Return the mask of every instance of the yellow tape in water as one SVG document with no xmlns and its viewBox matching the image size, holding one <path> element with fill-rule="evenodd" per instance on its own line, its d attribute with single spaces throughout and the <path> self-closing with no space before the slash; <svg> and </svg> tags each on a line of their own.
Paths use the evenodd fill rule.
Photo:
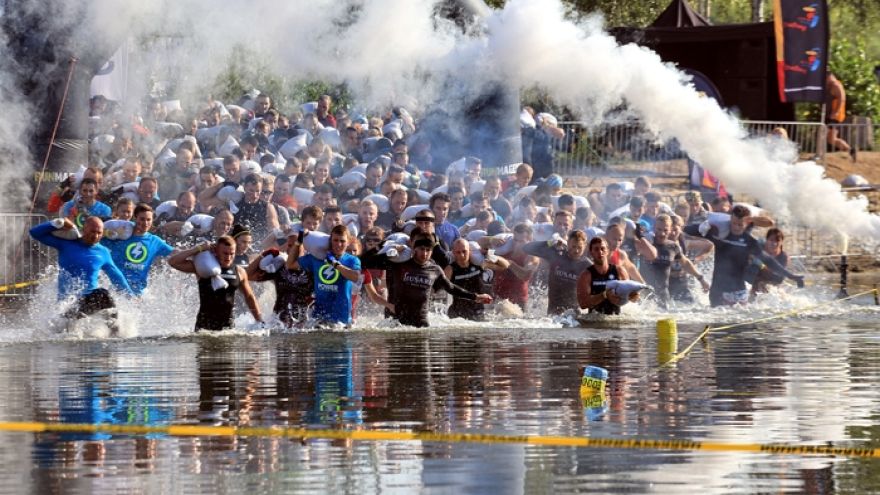
<svg viewBox="0 0 880 495">
<path fill-rule="evenodd" d="M 702 332 L 694 339 L 694 341 L 679 353 L 671 357 L 663 366 L 669 366 L 676 363 L 688 355 L 697 342 L 713 331 L 730 329 L 792 316 L 819 308 L 832 305 L 840 302 L 864 296 L 870 294 L 874 294 L 875 304 L 878 303 L 878 289 L 873 289 L 864 292 L 827 302 L 800 308 L 766 317 L 739 323 L 716 327 L 706 326 Z"/>
<path fill-rule="evenodd" d="M 27 281 L 29 282 L 24 282 L 12 284 L 4 285 L 0 286 L 0 292 L 5 292 L 16 289 L 23 288 L 38 284 L 40 281 Z"/>
<path fill-rule="evenodd" d="M 826 455 L 875 458 L 880 457 L 880 449 L 848 447 L 839 447 L 827 445 L 749 444 L 739 444 L 680 440 L 620 439 L 580 437 L 416 432 L 402 431 L 309 429 L 282 427 L 247 427 L 180 425 L 138 425 L 76 424 L 29 422 L 0 422 L 0 431 L 21 432 L 108 433 L 124 435 L 165 434 L 171 436 L 226 436 L 249 437 L 281 437 L 303 439 L 343 439 L 363 441 L 415 441 L 453 443 L 522 444 L 562 447 L 704 451 L 729 452 L 745 452 L 792 455 Z"/>
</svg>

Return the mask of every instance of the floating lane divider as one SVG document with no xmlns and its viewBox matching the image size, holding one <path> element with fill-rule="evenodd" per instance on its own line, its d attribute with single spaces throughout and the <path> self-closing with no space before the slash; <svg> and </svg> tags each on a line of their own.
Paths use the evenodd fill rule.
<svg viewBox="0 0 880 495">
<path fill-rule="evenodd" d="M 836 304 L 840 302 L 853 299 L 864 296 L 869 294 L 873 295 L 875 305 L 880 305 L 880 289 L 874 288 L 874 289 L 849 296 L 840 298 L 827 302 L 800 308 L 762 318 L 739 323 L 715 327 L 707 326 L 704 329 L 689 345 L 680 352 L 671 356 L 669 359 L 662 363 L 662 366 L 670 366 L 675 364 L 688 355 L 697 343 L 708 335 L 711 331 L 725 330 L 788 317 L 819 308 Z M 658 324 L 658 334 L 669 325 L 665 320 L 661 320 Z M 674 329 L 674 321 L 671 324 Z"/>
<path fill-rule="evenodd" d="M 11 290 L 23 288 L 38 284 L 40 281 L 26 281 L 28 282 L 23 282 L 5 285 L 0 286 L 0 293 L 7 292 Z"/>
<path fill-rule="evenodd" d="M 830 455 L 847 457 L 880 458 L 880 449 L 865 447 L 844 447 L 828 445 L 756 444 L 707 442 L 683 440 L 659 440 L 632 438 L 622 439 L 556 436 L 512 435 L 365 430 L 311 429 L 283 427 L 254 427 L 175 425 L 133 425 L 15 422 L 0 422 L 0 431 L 42 433 L 107 433 L 125 435 L 161 434 L 184 437 L 198 436 L 279 437 L 302 439 L 343 439 L 359 441 L 415 441 L 449 443 L 516 444 L 565 447 L 664 450 L 733 452 L 760 453 L 786 455 Z"/>
</svg>

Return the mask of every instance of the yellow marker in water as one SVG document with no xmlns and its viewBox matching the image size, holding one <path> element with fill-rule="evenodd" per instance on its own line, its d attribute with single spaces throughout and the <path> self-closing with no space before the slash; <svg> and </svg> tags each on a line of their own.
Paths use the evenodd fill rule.
<svg viewBox="0 0 880 495">
<path fill-rule="evenodd" d="M 664 364 L 673 358 L 677 352 L 678 338 L 676 321 L 673 319 L 664 319 L 657 322 L 657 354 L 659 363 Z"/>
</svg>

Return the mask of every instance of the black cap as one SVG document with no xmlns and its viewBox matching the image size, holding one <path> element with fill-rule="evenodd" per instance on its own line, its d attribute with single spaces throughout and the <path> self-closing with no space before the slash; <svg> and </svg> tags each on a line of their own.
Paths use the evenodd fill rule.
<svg viewBox="0 0 880 495">
<path fill-rule="evenodd" d="M 243 235 L 251 235 L 250 230 L 245 226 L 239 224 L 235 224 L 231 230 L 230 235 L 234 240 Z"/>
</svg>

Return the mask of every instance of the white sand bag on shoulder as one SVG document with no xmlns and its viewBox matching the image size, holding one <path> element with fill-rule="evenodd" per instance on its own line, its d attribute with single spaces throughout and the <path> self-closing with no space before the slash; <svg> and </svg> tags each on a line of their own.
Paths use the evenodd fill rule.
<svg viewBox="0 0 880 495">
<path fill-rule="evenodd" d="M 126 220 L 113 219 L 115 220 L 109 220 L 104 222 L 104 235 L 111 240 L 127 240 L 133 235 L 134 223 Z"/>
<path fill-rule="evenodd" d="M 198 276 L 202 278 L 210 278 L 212 287 L 215 291 L 224 289 L 228 287 L 228 283 L 221 276 L 222 269 L 217 259 L 212 251 L 204 251 L 194 256 L 193 261 Z"/>
<path fill-rule="evenodd" d="M 76 240 L 81 238 L 81 233 L 75 224 L 71 229 L 62 229 L 65 224 L 64 218 L 57 218 L 50 221 L 55 229 L 51 234 L 56 237 L 68 240 Z"/>
</svg>

